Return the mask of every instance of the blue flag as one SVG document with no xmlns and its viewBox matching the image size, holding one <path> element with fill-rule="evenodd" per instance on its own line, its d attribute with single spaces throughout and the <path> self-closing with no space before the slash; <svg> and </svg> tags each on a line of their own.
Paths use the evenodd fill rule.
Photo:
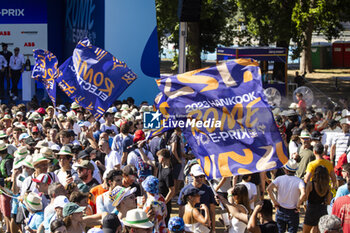
<svg viewBox="0 0 350 233">
<path fill-rule="evenodd" d="M 93 114 L 96 119 L 100 118 L 108 108 L 126 89 L 138 76 L 128 68 L 125 63 L 117 59 L 110 53 L 98 47 L 91 45 L 89 40 L 86 39 L 79 42 L 74 51 L 73 56 L 66 60 L 60 67 L 60 74 L 57 80 L 59 86 L 70 98 L 81 106 L 87 109 Z"/>
<path fill-rule="evenodd" d="M 58 62 L 56 56 L 50 52 L 45 50 L 39 49 L 38 49 L 33 52 L 35 60 L 35 63 L 32 74 L 32 78 L 33 78 L 44 85 L 50 98 L 54 105 L 55 107 L 56 103 L 56 84 L 55 79 L 58 77 L 59 73 L 58 66 Z"/>
<path fill-rule="evenodd" d="M 158 130 L 163 131 L 167 128 L 181 127 L 194 155 L 198 158 L 205 173 L 209 178 L 229 177 L 233 175 L 259 172 L 278 168 L 287 162 L 287 152 L 272 114 L 263 92 L 260 69 L 256 61 L 248 59 L 238 59 L 214 67 L 201 69 L 177 75 L 164 78 L 157 82 L 163 95 L 158 96 L 156 104 L 163 117 L 162 125 Z"/>
</svg>

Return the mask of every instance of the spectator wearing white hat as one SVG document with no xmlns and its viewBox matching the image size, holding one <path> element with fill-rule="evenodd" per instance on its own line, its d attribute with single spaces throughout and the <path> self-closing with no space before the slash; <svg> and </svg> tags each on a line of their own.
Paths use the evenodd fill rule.
<svg viewBox="0 0 350 233">
<path fill-rule="evenodd" d="M 17 166 L 20 166 L 21 169 L 16 169 L 16 162 L 14 165 L 14 171 L 12 174 L 12 191 L 14 194 L 18 194 L 20 191 L 22 187 L 23 182 L 27 177 L 31 176 L 34 172 L 34 168 L 32 164 L 32 157 L 31 155 L 27 155 L 24 159 L 25 160 L 21 160 Z"/>
<path fill-rule="evenodd" d="M 70 202 L 69 201 L 67 197 L 63 195 L 59 195 L 61 196 L 58 196 L 54 199 L 53 204 L 54 211 L 55 211 L 53 215 L 52 214 L 49 220 L 48 218 L 48 222 L 47 224 L 44 224 L 45 230 L 45 232 L 50 232 L 50 230 L 49 228 L 52 222 L 57 219 L 63 219 L 63 209 L 66 204 Z M 45 219 L 44 218 L 44 223 L 45 223 Z"/>
<path fill-rule="evenodd" d="M 154 224 L 148 219 L 147 215 L 143 210 L 139 209 L 132 209 L 127 212 L 126 217 L 122 219 L 122 221 L 125 227 L 125 231 L 126 233 L 139 232 L 149 233 L 153 232 L 153 230 Z"/>
<path fill-rule="evenodd" d="M 52 217 L 55 215 L 55 200 L 60 196 L 66 196 L 67 194 L 67 192 L 61 183 L 57 182 L 55 183 L 51 183 L 48 188 L 48 193 L 51 201 L 49 205 L 48 204 L 44 210 L 44 221 L 41 227 L 45 228 L 45 232 L 49 232 L 49 228 Z"/>
<path fill-rule="evenodd" d="M 42 202 L 42 198 L 37 194 L 32 192 L 28 194 L 24 197 L 23 202 L 27 208 L 27 209 L 30 213 L 30 214 L 27 219 L 27 223 L 25 227 L 26 232 L 34 232 L 38 230 L 40 226 L 44 219 L 43 207 Z"/>
<path fill-rule="evenodd" d="M 59 162 L 60 169 L 54 172 L 57 176 L 60 183 L 64 186 L 78 180 L 79 179 L 77 171 L 72 168 L 71 165 L 73 157 L 73 153 L 71 152 L 71 148 L 68 146 L 63 146 L 57 154 L 57 158 Z"/>
<path fill-rule="evenodd" d="M 315 156 L 313 153 L 311 143 L 310 133 L 307 131 L 302 131 L 299 137 L 300 137 L 302 145 L 300 146 L 298 154 L 300 158 L 300 161 L 298 165 L 298 169 L 296 173 L 296 176 L 302 179 L 303 179 L 306 173 L 306 169 L 308 165 L 311 161 L 315 160 Z"/>
<path fill-rule="evenodd" d="M 182 217 L 184 212 L 184 207 L 186 204 L 183 197 L 184 193 L 185 190 L 191 187 L 194 187 L 202 191 L 204 191 L 204 193 L 200 198 L 200 202 L 197 207 L 201 204 L 205 204 L 209 209 L 211 224 L 211 228 L 214 233 L 215 231 L 215 213 L 216 201 L 214 195 L 214 194 L 211 188 L 205 184 L 205 174 L 199 164 L 194 164 L 191 168 L 190 175 L 191 175 L 193 179 L 192 183 L 189 184 L 184 187 L 180 192 L 179 197 L 177 202 L 180 206 L 179 207 L 179 216 Z"/>
<path fill-rule="evenodd" d="M 35 170 L 32 176 L 27 177 L 23 182 L 23 184 L 21 190 L 21 197 L 24 197 L 26 192 L 33 192 L 38 193 L 38 191 L 36 187 L 35 182 L 32 181 L 32 179 L 37 177 L 42 173 L 46 174 L 47 173 L 50 177 L 52 182 L 58 182 L 58 177 L 52 172 L 48 173 L 48 169 L 50 160 L 45 157 L 41 154 L 35 154 L 33 157 L 33 161 L 32 163 L 34 167 Z"/>
<path fill-rule="evenodd" d="M 303 201 L 305 197 L 305 186 L 304 181 L 294 175 L 298 169 L 298 165 L 296 161 L 291 158 L 283 167 L 286 174 L 278 177 L 267 187 L 267 191 L 272 202 L 277 209 L 276 218 L 277 225 L 280 232 L 284 232 L 288 229 L 288 232 L 292 232 L 296 233 L 298 231 L 299 219 L 299 212 L 298 210 Z M 275 198 L 274 190 L 278 191 Z"/>
</svg>

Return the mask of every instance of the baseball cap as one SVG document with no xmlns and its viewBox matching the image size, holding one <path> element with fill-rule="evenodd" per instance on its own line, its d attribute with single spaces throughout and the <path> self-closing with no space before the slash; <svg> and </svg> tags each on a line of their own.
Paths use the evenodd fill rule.
<svg viewBox="0 0 350 233">
<path fill-rule="evenodd" d="M 199 164 L 195 164 L 191 167 L 191 171 L 190 173 L 194 176 L 198 176 L 205 175 L 205 174 L 202 169 L 200 165 Z"/>
<path fill-rule="evenodd" d="M 39 130 L 37 126 L 34 126 L 32 129 L 33 134 L 35 132 L 39 132 Z"/>
<path fill-rule="evenodd" d="M 145 133 L 141 130 L 136 130 L 133 140 L 134 144 L 135 143 L 137 142 L 145 139 Z"/>
<path fill-rule="evenodd" d="M 19 140 L 20 142 L 21 140 L 29 138 L 29 135 L 26 133 L 22 133 L 21 135 L 20 133 Z"/>
<path fill-rule="evenodd" d="M 39 175 L 35 178 L 32 178 L 32 181 L 37 183 L 50 184 L 51 184 L 52 181 L 49 175 L 44 173 L 43 173 Z"/>
<path fill-rule="evenodd" d="M 94 171 L 94 167 L 92 163 L 91 164 L 88 160 L 85 160 L 81 161 L 79 164 L 78 162 L 77 168 L 86 168 L 90 170 Z"/>
<path fill-rule="evenodd" d="M 82 159 L 87 157 L 90 156 L 88 152 L 84 150 L 83 150 L 79 152 L 77 157 L 78 159 Z"/>
<path fill-rule="evenodd" d="M 117 215 L 112 213 L 108 213 L 103 219 L 102 224 L 102 228 L 104 233 L 115 233 L 118 227 L 121 226 L 121 223 Z"/>
<path fill-rule="evenodd" d="M 86 207 L 82 207 L 78 205 L 75 203 L 70 202 L 66 204 L 63 208 L 63 217 L 66 217 L 74 213 L 79 213 L 84 211 Z"/>
<path fill-rule="evenodd" d="M 184 197 L 191 196 L 199 194 L 200 195 L 202 195 L 206 192 L 199 190 L 199 189 L 192 186 L 188 187 L 187 189 L 185 189 L 183 193 Z"/>
<path fill-rule="evenodd" d="M 55 208 L 59 207 L 64 208 L 65 204 L 69 203 L 69 201 L 67 197 L 62 195 L 59 196 L 58 196 L 54 199 L 54 203 L 53 204 L 54 208 Z"/>
</svg>

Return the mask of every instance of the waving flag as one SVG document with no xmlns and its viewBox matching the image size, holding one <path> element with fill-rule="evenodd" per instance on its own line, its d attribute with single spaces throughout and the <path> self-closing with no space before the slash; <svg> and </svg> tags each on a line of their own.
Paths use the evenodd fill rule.
<svg viewBox="0 0 350 233">
<path fill-rule="evenodd" d="M 57 80 L 57 82 L 61 89 L 74 101 L 83 107 L 87 109 L 98 119 L 103 115 L 106 110 L 125 90 L 136 78 L 136 74 L 129 69 L 124 62 L 120 61 L 108 52 L 95 46 L 91 45 L 89 40 L 86 39 L 79 42 L 74 51 L 73 56 L 66 60 L 60 67 L 61 72 Z"/>
<path fill-rule="evenodd" d="M 282 166 L 288 159 L 286 155 L 287 151 L 276 125 L 271 111 L 263 93 L 260 70 L 257 62 L 249 59 L 239 59 L 212 67 L 163 78 L 157 83 L 163 95 L 159 97 L 158 111 L 167 115 L 166 120 L 163 119 L 160 129 L 181 127 L 186 138 L 195 155 L 199 159 L 205 173 L 210 178 L 228 177 L 234 175 L 251 173 L 274 169 Z"/>
<path fill-rule="evenodd" d="M 53 104 L 56 105 L 56 84 L 55 79 L 58 77 L 59 73 L 58 66 L 58 62 L 56 56 L 50 52 L 45 50 L 39 49 L 38 49 L 33 52 L 35 60 L 35 63 L 32 74 L 32 78 L 40 82 L 44 85 Z"/>
</svg>

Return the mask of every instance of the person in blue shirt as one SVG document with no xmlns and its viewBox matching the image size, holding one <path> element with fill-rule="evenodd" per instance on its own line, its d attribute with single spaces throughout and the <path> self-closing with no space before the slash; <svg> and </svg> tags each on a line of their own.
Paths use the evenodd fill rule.
<svg viewBox="0 0 350 233">
<path fill-rule="evenodd" d="M 42 211 L 43 207 L 42 202 L 42 198 L 37 194 L 33 192 L 32 192 L 25 196 L 23 201 L 30 214 L 26 220 L 26 225 L 25 227 L 26 233 L 31 233 L 36 232 L 41 224 L 44 220 L 44 212 Z"/>
<path fill-rule="evenodd" d="M 347 184 L 349 182 L 350 176 L 350 165 L 349 163 L 342 165 L 342 175 L 343 177 L 346 181 L 346 183 L 338 188 L 335 198 L 336 200 L 339 197 L 344 196 L 350 194 L 350 193 L 348 189 Z"/>
</svg>

